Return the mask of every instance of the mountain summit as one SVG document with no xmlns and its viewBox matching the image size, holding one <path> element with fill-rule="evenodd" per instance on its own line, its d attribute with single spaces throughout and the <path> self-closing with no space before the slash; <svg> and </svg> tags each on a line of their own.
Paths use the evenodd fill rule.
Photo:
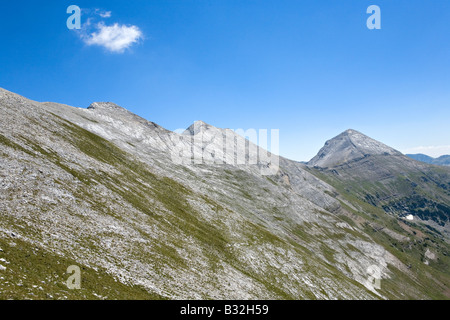
<svg viewBox="0 0 450 320">
<path fill-rule="evenodd" d="M 204 132 L 208 130 L 213 128 L 217 130 L 219 129 L 208 124 L 203 121 L 195 121 L 192 125 L 188 127 L 184 133 L 184 134 L 189 135 L 195 135 L 199 133 Z"/>
<path fill-rule="evenodd" d="M 401 155 L 400 152 L 353 129 L 349 129 L 332 139 L 327 141 L 324 146 L 313 159 L 312 158 L 307 165 L 321 167 L 332 167 L 371 155 Z"/>
<path fill-rule="evenodd" d="M 121 107 L 114 103 L 110 102 L 93 102 L 88 108 L 88 109 L 93 110 L 103 109 L 104 110 L 123 110 L 125 109 Z"/>
</svg>

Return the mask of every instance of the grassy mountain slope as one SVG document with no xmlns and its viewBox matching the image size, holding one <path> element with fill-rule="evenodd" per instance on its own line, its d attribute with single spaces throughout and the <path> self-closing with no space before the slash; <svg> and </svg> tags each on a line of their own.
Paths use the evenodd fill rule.
<svg viewBox="0 0 450 320">
<path fill-rule="evenodd" d="M 183 298 L 206 299 L 220 298 L 235 299 L 328 299 L 431 298 L 447 297 L 444 251 L 436 252 L 436 246 L 429 247 L 439 256 L 439 260 L 428 259 L 417 268 L 407 265 L 422 259 L 419 255 L 410 261 L 384 237 L 385 232 L 376 232 L 364 221 L 376 207 L 358 208 L 367 204 L 320 180 L 308 173 L 302 165 L 283 159 L 280 172 L 274 176 L 262 176 L 250 168 L 227 165 L 175 165 L 161 146 L 169 145 L 165 136 L 171 133 L 117 110 L 110 114 L 83 110 L 61 105 L 34 102 L 0 89 L 0 188 L 0 299 L 65 299 L 176 299 Z M 82 290 L 69 290 L 65 285 L 68 275 L 66 271 L 69 265 L 78 265 L 82 270 Z M 371 266 L 381 269 L 381 289 L 375 288 L 369 280 L 368 270 Z M 137 130 L 143 130 L 144 139 L 131 135 Z M 393 229 L 398 228 L 388 220 L 382 221 Z M 425 240 L 423 246 L 436 238 Z M 118 132 L 112 130 L 119 123 Z"/>
</svg>

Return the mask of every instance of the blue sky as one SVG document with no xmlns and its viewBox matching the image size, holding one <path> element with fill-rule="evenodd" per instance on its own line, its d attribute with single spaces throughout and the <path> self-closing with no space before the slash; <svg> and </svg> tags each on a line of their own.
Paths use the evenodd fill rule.
<svg viewBox="0 0 450 320">
<path fill-rule="evenodd" d="M 0 5 L 0 87 L 39 101 L 53 101 L 86 108 L 93 101 L 112 101 L 170 130 L 188 127 L 194 120 L 202 120 L 218 127 L 237 129 L 280 129 L 280 154 L 294 160 L 310 160 L 327 140 L 349 128 L 353 128 L 404 152 L 423 152 L 434 156 L 450 152 L 450 1 L 383 0 L 331 0 L 285 1 L 252 0 L 94 1 L 18 1 L 3 1 Z M 66 8 L 72 4 L 82 8 L 82 31 L 68 30 Z M 373 4 L 381 8 L 381 30 L 369 30 L 366 25 L 368 6 Z M 113 35 L 122 37 L 122 42 L 114 42 Z"/>
</svg>

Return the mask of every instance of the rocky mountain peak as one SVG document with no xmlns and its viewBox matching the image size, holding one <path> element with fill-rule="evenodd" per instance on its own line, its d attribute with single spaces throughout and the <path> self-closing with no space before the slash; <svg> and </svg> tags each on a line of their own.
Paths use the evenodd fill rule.
<svg viewBox="0 0 450 320">
<path fill-rule="evenodd" d="M 324 146 L 315 157 L 308 162 L 308 165 L 322 167 L 333 167 L 357 159 L 372 155 L 401 155 L 400 152 L 353 129 L 348 129 L 334 138 L 326 142 Z"/>
<path fill-rule="evenodd" d="M 193 124 L 186 129 L 185 134 L 190 135 L 195 135 L 199 133 L 202 133 L 211 129 L 215 127 L 206 123 L 203 121 L 195 121 Z"/>
<path fill-rule="evenodd" d="M 110 102 L 94 102 L 87 108 L 90 110 L 126 110 L 114 103 Z"/>
</svg>

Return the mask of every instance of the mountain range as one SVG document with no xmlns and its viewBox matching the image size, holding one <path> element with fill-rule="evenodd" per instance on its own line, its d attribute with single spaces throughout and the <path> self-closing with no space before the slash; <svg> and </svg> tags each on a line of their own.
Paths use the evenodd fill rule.
<svg viewBox="0 0 450 320">
<path fill-rule="evenodd" d="M 428 156 L 424 154 L 405 154 L 409 157 L 418 161 L 424 162 L 429 164 L 440 165 L 450 166 L 450 155 L 443 155 L 437 158 L 435 158 Z"/>
<path fill-rule="evenodd" d="M 306 164 L 275 156 L 230 129 L 221 129 L 198 120 L 181 134 L 169 131 L 111 102 L 93 103 L 86 109 L 54 103 L 33 101 L 0 88 L 0 299 L 450 299 L 450 169 L 419 162 L 355 130 L 349 130 L 328 141 L 315 157 Z M 81 267 L 81 290 L 71 290 L 66 286 L 67 268 L 74 265 Z"/>
</svg>

